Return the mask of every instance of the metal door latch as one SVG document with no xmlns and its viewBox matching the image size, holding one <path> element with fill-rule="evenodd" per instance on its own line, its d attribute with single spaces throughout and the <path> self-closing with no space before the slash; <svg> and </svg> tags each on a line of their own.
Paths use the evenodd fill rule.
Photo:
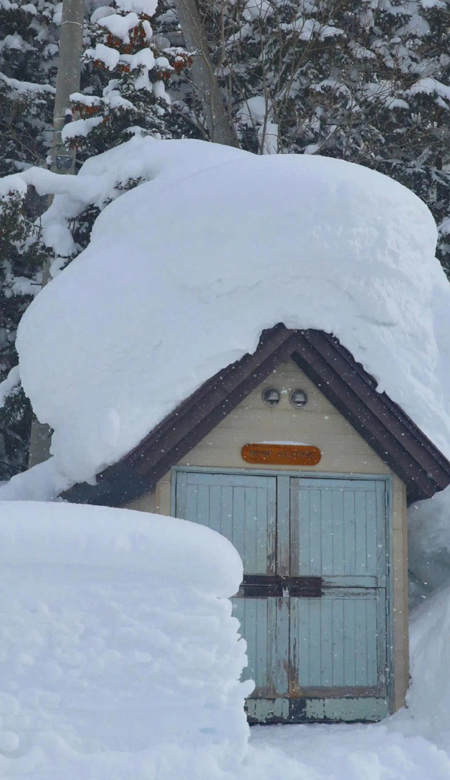
<svg viewBox="0 0 450 780">
<path fill-rule="evenodd" d="M 317 598 L 322 596 L 323 590 L 323 581 L 321 577 L 284 577 L 273 575 L 244 575 L 243 582 L 240 587 L 239 596 L 250 598 L 285 597 L 296 597 Z"/>
</svg>

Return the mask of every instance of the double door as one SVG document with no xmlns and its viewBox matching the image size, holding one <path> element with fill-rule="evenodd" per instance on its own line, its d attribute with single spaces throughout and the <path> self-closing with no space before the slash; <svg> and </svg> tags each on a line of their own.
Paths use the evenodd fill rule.
<svg viewBox="0 0 450 780">
<path fill-rule="evenodd" d="M 247 645 L 248 665 L 242 678 L 255 680 L 255 691 L 247 702 L 249 719 L 254 722 L 377 721 L 389 713 L 387 627 L 387 608 L 386 482 L 381 479 L 342 479 L 280 475 L 256 475 L 175 471 L 175 516 L 206 525 L 227 537 L 237 549 L 244 563 L 244 581 L 232 603 Z"/>
</svg>

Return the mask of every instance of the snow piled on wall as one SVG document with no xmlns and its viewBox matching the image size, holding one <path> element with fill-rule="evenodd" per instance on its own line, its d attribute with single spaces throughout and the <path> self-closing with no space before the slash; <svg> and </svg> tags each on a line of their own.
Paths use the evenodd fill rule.
<svg viewBox="0 0 450 780">
<path fill-rule="evenodd" d="M 433 498 L 410 505 L 408 512 L 408 566 L 413 575 L 411 586 L 412 605 L 419 603 L 433 591 L 445 584 L 450 582 L 450 486 L 447 489 L 437 494 Z"/>
<path fill-rule="evenodd" d="M 69 481 L 91 480 L 101 469 L 122 457 L 186 397 L 218 370 L 256 348 L 262 330 L 281 322 L 292 328 L 318 328 L 335 334 L 385 389 L 445 453 L 450 456 L 450 387 L 448 367 L 450 348 L 450 287 L 435 256 L 436 228 L 429 210 L 411 191 L 379 173 L 342 161 L 306 155 L 255 156 L 238 150 L 197 141 L 157 141 L 137 138 L 87 163 L 77 180 L 78 198 L 83 189 L 105 193 L 124 174 L 151 179 L 107 206 L 95 223 L 90 246 L 37 296 L 21 321 L 17 342 L 22 383 L 40 420 L 55 429 L 52 446 L 56 467 Z M 67 196 L 60 195 L 52 206 L 55 220 L 67 206 Z"/>
<path fill-rule="evenodd" d="M 245 752 L 249 733 L 243 703 L 253 684 L 237 682 L 246 660 L 245 643 L 238 638 L 239 622 L 232 617 L 229 597 L 237 591 L 243 575 L 239 556 L 228 540 L 207 528 L 180 520 L 128 511 L 57 503 L 3 502 L 0 508 L 0 609 L 2 617 L 0 629 L 2 660 L 0 671 L 0 777 L 57 780 L 70 777 L 107 779 L 210 780 L 238 767 Z"/>
</svg>

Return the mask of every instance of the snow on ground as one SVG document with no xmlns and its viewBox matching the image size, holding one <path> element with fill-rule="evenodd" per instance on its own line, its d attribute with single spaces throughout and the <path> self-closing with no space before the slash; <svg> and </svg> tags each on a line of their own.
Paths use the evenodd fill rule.
<svg viewBox="0 0 450 780">
<path fill-rule="evenodd" d="M 450 755 L 444 750 L 420 736 L 405 736 L 401 729 L 395 726 L 395 718 L 382 724 L 290 726 L 259 727 L 252 729 L 249 751 L 241 772 L 235 776 L 241 780 L 447 780 L 450 776 Z"/>
<path fill-rule="evenodd" d="M 208 528 L 184 521 L 123 510 L 55 503 L 3 502 L 0 512 L 0 776 L 5 780 L 446 780 L 450 778 L 450 705 L 448 681 L 450 622 L 449 594 L 430 601 L 413 624 L 413 683 L 409 709 L 377 725 L 272 726 L 252 728 L 249 742 L 242 701 L 250 686 L 236 682 L 245 663 L 245 643 L 240 640 L 228 597 L 236 591 L 242 576 L 242 565 L 231 543 Z"/>
<path fill-rule="evenodd" d="M 116 181 L 141 175 L 149 180 L 108 205 L 96 220 L 90 246 L 40 293 L 22 318 L 17 339 L 22 383 L 39 418 L 55 429 L 52 446 L 56 468 L 71 481 L 87 480 L 133 448 L 161 419 L 216 371 L 256 348 L 262 330 L 281 322 L 292 328 L 319 328 L 336 334 L 344 344 L 437 445 L 450 455 L 450 389 L 448 359 L 450 352 L 450 288 L 435 254 L 436 228 L 428 208 L 413 194 L 390 178 L 365 168 L 338 160 L 305 155 L 259 156 L 200 141 L 159 141 L 137 138 L 88 162 L 76 180 L 66 185 L 80 198 L 83 191 L 104 200 Z M 66 196 L 59 195 L 50 211 L 56 220 L 72 212 Z M 61 220 L 52 236 L 62 236 Z M 47 238 L 52 234 L 46 217 Z"/>
<path fill-rule="evenodd" d="M 239 765 L 249 736 L 242 703 L 252 684 L 238 682 L 245 660 L 245 643 L 238 638 L 238 621 L 232 617 L 229 596 L 238 590 L 243 568 L 237 552 L 225 538 L 204 527 L 184 521 L 123 510 L 75 506 L 63 503 L 3 502 L 0 512 L 0 777 L 27 780 L 157 780 L 210 780 Z"/>
</svg>

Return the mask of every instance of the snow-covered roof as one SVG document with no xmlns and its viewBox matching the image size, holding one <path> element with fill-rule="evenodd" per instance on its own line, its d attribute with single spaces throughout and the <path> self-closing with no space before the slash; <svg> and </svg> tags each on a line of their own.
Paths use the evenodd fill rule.
<svg viewBox="0 0 450 780">
<path fill-rule="evenodd" d="M 446 455 L 450 454 L 450 386 L 447 367 L 450 348 L 450 287 L 434 254 L 437 230 L 428 208 L 406 188 L 379 173 L 342 161 L 306 155 L 255 156 L 235 149 L 194 141 L 158 141 L 138 138 L 87 163 L 83 174 L 99 186 L 119 168 L 136 177 L 142 170 L 150 180 L 120 197 L 102 212 L 94 227 L 90 246 L 40 293 L 25 314 L 18 332 L 21 379 L 39 418 L 54 427 L 52 450 L 57 468 L 71 482 L 85 481 L 126 454 L 184 399 L 220 369 L 256 349 L 262 330 L 281 322 L 289 328 L 313 328 L 335 334 L 352 354 Z"/>
<path fill-rule="evenodd" d="M 450 484 L 450 463 L 423 434 L 401 408 L 384 393 L 376 392 L 374 380 L 341 344 L 335 337 L 318 330 L 290 330 L 280 324 L 264 332 L 256 351 L 222 369 L 184 401 L 143 439 L 140 444 L 120 461 L 101 472 L 95 485 L 84 483 L 76 485 L 62 495 L 71 502 L 120 506 L 152 491 L 160 479 L 201 441 L 284 361 L 291 359 L 320 389 L 325 396 L 405 484 L 409 502 L 429 498 Z"/>
</svg>

